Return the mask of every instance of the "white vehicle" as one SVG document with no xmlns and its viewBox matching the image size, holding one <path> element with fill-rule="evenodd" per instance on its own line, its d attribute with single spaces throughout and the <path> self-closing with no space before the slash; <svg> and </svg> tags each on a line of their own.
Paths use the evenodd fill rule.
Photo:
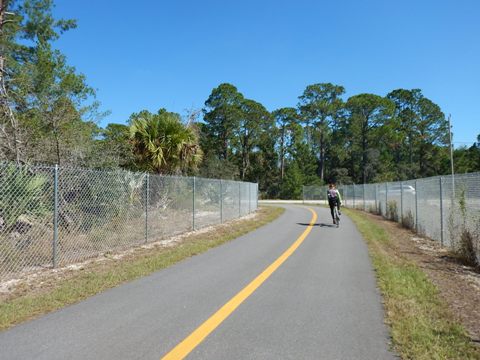
<svg viewBox="0 0 480 360">
<path fill-rule="evenodd" d="M 388 195 L 401 195 L 402 189 L 403 187 L 403 194 L 415 194 L 415 189 L 413 186 L 404 184 L 403 185 L 397 184 L 393 185 L 389 185 L 388 188 Z M 380 195 L 381 194 L 385 194 L 387 190 L 383 185 L 379 190 Z"/>
</svg>

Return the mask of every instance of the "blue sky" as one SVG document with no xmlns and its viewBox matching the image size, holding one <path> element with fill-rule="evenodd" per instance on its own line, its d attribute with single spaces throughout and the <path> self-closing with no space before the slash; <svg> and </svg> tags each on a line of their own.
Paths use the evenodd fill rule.
<svg viewBox="0 0 480 360">
<path fill-rule="evenodd" d="M 296 104 L 306 85 L 322 82 L 330 82 L 346 87 L 345 98 L 363 92 L 375 93 L 383 96 L 397 88 L 419 88 L 447 114 L 451 114 L 455 146 L 473 143 L 480 132 L 480 0 L 416 0 L 391 1 L 387 0 L 312 1 L 250 0 L 235 1 L 153 0 L 81 0 L 56 0 L 55 16 L 78 19 L 78 28 L 64 34 L 56 45 L 68 58 L 70 64 L 86 75 L 90 85 L 95 88 L 103 109 L 112 113 L 101 122 L 102 127 L 110 122 L 125 123 L 131 113 L 144 109 L 155 111 L 162 107 L 183 114 L 189 109 L 201 108 L 213 88 L 224 82 L 232 83 L 247 97 L 262 103 L 270 110 Z"/>
</svg>

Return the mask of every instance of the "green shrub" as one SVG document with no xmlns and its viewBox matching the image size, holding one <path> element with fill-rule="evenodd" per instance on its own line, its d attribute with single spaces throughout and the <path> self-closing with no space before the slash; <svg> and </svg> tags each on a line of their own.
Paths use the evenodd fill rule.
<svg viewBox="0 0 480 360">
<path fill-rule="evenodd" d="M 386 215 L 388 219 L 394 221 L 398 222 L 399 219 L 397 206 L 397 202 L 393 200 L 389 201 L 388 200 L 387 209 L 387 213 Z"/>
<path fill-rule="evenodd" d="M 401 220 L 402 224 L 405 228 L 412 229 L 416 228 L 415 227 L 415 221 L 412 213 L 409 209 L 409 211 L 407 211 L 406 215 L 403 216 Z"/>
<path fill-rule="evenodd" d="M 460 261 L 466 265 L 475 267 L 480 270 L 480 226 L 478 223 L 475 232 L 468 228 L 467 223 L 468 209 L 466 205 L 466 190 L 463 186 L 460 190 L 458 197 L 458 206 L 461 217 L 461 221 L 459 225 L 455 226 L 455 223 L 452 210 L 449 218 L 448 223 L 452 245 L 454 253 Z"/>
<path fill-rule="evenodd" d="M 51 186 L 46 175 L 36 174 L 27 167 L 23 166 L 10 165 L 0 166 L 0 216 L 2 220 L 4 231 L 11 231 L 16 225 L 20 217 L 30 217 L 43 216 L 52 211 L 52 193 Z"/>
<path fill-rule="evenodd" d="M 457 248 L 456 249 L 456 254 L 461 260 L 464 264 L 480 269 L 480 263 L 477 254 L 480 249 L 479 244 L 479 240 L 472 235 L 468 230 L 464 229 L 461 234 L 460 240 Z"/>
</svg>

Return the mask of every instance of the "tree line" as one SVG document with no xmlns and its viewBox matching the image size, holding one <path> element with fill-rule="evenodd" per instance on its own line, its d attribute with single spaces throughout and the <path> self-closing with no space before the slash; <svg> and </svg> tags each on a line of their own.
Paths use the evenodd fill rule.
<svg viewBox="0 0 480 360">
<path fill-rule="evenodd" d="M 241 179 L 259 182 L 261 191 L 268 197 L 297 198 L 301 195 L 302 185 L 323 184 L 330 182 L 347 184 L 405 180 L 450 173 L 449 140 L 448 121 L 438 105 L 423 95 L 421 89 L 397 89 L 390 92 L 384 97 L 369 93 L 357 94 L 346 99 L 344 86 L 328 83 L 318 83 L 307 86 L 299 96 L 297 107 L 281 108 L 269 113 L 260 103 L 247 99 L 231 84 L 222 84 L 214 89 L 205 103 L 200 139 L 206 158 L 203 169 L 223 169 L 232 168 Z M 480 171 L 480 137 L 470 148 L 463 147 L 454 151 L 457 172 Z"/>
<path fill-rule="evenodd" d="M 53 0 L 34 0 L 14 1 L 0 0 L 0 160 L 106 168 L 121 168 L 165 174 L 180 174 L 258 182 L 262 196 L 272 198 L 299 198 L 303 185 L 322 184 L 331 181 L 347 184 L 402 180 L 446 174 L 450 171 L 448 122 L 440 107 L 425 96 L 420 89 L 394 89 L 385 96 L 366 93 L 345 97 L 346 89 L 339 84 L 319 83 L 308 85 L 298 97 L 296 107 L 283 107 L 270 112 L 260 102 L 247 98 L 232 84 L 224 83 L 213 89 L 202 108 L 182 116 L 162 108 L 155 113 L 144 110 L 133 112 L 129 119 L 118 119 L 127 123 L 111 123 L 102 129 L 97 123 L 105 114 L 100 113 L 94 90 L 87 84 L 86 77 L 67 63 L 67 58 L 52 44 L 66 31 L 76 27 L 75 20 L 55 19 L 52 14 Z M 480 171 L 480 136 L 470 147 L 458 148 L 453 152 L 456 172 Z"/>
</svg>

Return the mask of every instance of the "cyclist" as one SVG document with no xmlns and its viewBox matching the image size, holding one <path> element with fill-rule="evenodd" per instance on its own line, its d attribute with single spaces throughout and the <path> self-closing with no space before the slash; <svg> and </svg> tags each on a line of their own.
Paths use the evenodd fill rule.
<svg viewBox="0 0 480 360">
<path fill-rule="evenodd" d="M 341 215 L 340 209 L 341 201 L 341 197 L 340 192 L 336 189 L 335 184 L 331 183 L 330 185 L 329 183 L 329 188 L 327 191 L 327 196 L 331 212 L 332 220 L 333 218 L 333 223 L 336 224 L 336 221 L 334 213 L 334 207 L 337 206 L 339 215 Z"/>
</svg>

